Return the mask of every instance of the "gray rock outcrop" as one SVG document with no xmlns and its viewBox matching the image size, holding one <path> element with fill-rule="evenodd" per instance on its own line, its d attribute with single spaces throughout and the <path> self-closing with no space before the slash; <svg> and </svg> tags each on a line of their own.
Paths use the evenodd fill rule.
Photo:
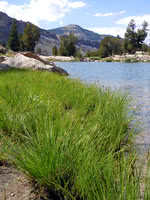
<svg viewBox="0 0 150 200">
<path fill-rule="evenodd" d="M 0 64 L 0 68 L 2 69 L 19 68 L 23 69 L 23 68 L 27 69 L 40 70 L 45 70 L 50 72 L 54 72 L 62 75 L 69 75 L 66 71 L 61 68 L 57 67 L 56 66 L 54 63 L 45 64 L 42 62 L 34 58 L 28 57 L 23 55 L 23 54 L 18 53 L 15 57 L 10 57 L 12 58 L 6 57 L 6 59 L 2 62 Z"/>
<path fill-rule="evenodd" d="M 0 56 L 0 63 L 3 62 L 7 59 L 6 56 Z"/>
</svg>

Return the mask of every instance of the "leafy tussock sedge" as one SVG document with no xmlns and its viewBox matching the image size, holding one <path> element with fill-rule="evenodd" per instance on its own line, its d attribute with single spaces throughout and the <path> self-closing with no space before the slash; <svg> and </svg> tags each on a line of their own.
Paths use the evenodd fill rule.
<svg viewBox="0 0 150 200">
<path fill-rule="evenodd" d="M 0 160 L 5 155 L 21 170 L 31 178 L 39 187 L 44 189 L 44 193 L 49 199 L 84 200 L 139 200 L 143 195 L 143 199 L 149 199 L 148 180 L 146 179 L 146 186 L 144 192 L 141 192 L 140 173 L 136 166 L 136 157 L 135 153 L 131 152 L 127 154 L 127 149 L 132 141 L 134 136 L 134 128 L 129 127 L 132 120 L 129 114 L 128 97 L 117 92 L 113 92 L 99 88 L 94 85 L 86 85 L 77 80 L 72 80 L 46 72 L 42 72 L 21 70 L 14 70 L 6 72 L 0 72 L 0 130 L 1 134 L 0 139 L 1 147 Z"/>
</svg>

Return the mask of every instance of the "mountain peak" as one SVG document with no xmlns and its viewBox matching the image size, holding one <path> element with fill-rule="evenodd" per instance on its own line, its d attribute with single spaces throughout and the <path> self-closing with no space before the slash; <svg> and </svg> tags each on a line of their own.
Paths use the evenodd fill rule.
<svg viewBox="0 0 150 200">
<path fill-rule="evenodd" d="M 70 24 L 64 27 L 73 28 L 82 28 L 78 25 L 74 24 Z"/>
<path fill-rule="evenodd" d="M 70 34 L 71 33 L 75 33 L 73 34 L 79 38 L 77 39 L 84 40 L 95 41 L 99 43 L 100 43 L 103 38 L 104 40 L 104 37 L 108 36 L 106 35 L 101 35 L 88 30 L 83 28 L 78 25 L 74 24 L 72 24 L 62 27 L 54 29 L 49 30 L 49 32 L 53 33 L 59 36 L 66 35 Z"/>
<path fill-rule="evenodd" d="M 41 37 L 37 45 L 36 44 L 36 49 L 41 49 L 42 54 L 45 55 L 51 55 L 52 53 L 52 48 L 55 46 L 59 47 L 60 43 L 60 37 L 64 35 L 69 35 L 70 33 L 74 33 L 74 35 L 78 38 L 78 42 L 77 47 L 80 48 L 83 53 L 85 53 L 89 50 L 97 50 L 102 39 L 108 35 L 101 35 L 88 30 L 83 28 L 78 25 L 74 24 L 69 24 L 69 25 L 62 27 L 50 30 L 39 29 L 40 31 Z M 0 42 L 5 42 L 7 43 L 11 29 L 11 28 L 14 18 L 8 16 L 6 13 L 0 12 Z M 16 20 L 18 33 L 23 33 L 26 26 L 26 25 L 31 22 L 24 22 L 20 20 Z"/>
</svg>

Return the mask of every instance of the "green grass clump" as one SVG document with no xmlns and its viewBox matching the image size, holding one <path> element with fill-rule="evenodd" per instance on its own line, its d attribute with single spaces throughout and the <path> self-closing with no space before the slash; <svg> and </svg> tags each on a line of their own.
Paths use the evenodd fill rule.
<svg viewBox="0 0 150 200">
<path fill-rule="evenodd" d="M 107 57 L 109 58 L 105 58 L 104 57 L 103 62 L 113 62 L 114 61 L 113 58 Z"/>
<path fill-rule="evenodd" d="M 124 61 L 124 62 L 129 63 L 133 63 L 140 62 L 135 58 L 126 58 Z"/>
<path fill-rule="evenodd" d="M 19 70 L 13 70 L 6 72 L 0 72 L 0 130 L 3 137 L 9 141 L 9 156 L 18 167 L 48 192 L 49 198 L 55 199 L 104 200 L 137 200 L 140 196 L 140 174 L 136 167 L 136 157 L 133 153 L 126 155 L 127 148 L 133 137 L 134 128 L 129 128 L 132 119 L 129 115 L 128 101 L 126 96 L 122 95 L 118 92 L 112 92 L 99 88 L 94 85 L 85 85 L 76 80 L 72 80 L 46 72 Z"/>
</svg>

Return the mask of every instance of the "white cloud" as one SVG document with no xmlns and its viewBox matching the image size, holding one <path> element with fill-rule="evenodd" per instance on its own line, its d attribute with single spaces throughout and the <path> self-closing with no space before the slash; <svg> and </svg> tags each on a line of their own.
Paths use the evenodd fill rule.
<svg viewBox="0 0 150 200">
<path fill-rule="evenodd" d="M 68 2 L 69 7 L 72 8 L 78 8 L 86 6 L 86 3 L 81 1 L 77 1 L 79 2 Z"/>
<path fill-rule="evenodd" d="M 103 34 L 117 36 L 118 35 L 123 38 L 126 31 L 126 28 L 122 27 L 109 27 L 111 28 L 107 27 L 91 27 L 93 28 L 88 28 L 88 30 L 90 30 L 100 34 Z"/>
<path fill-rule="evenodd" d="M 136 23 L 137 27 L 137 28 L 141 27 L 141 26 L 143 22 L 143 21 L 147 21 L 149 23 L 149 27 L 148 27 L 150 30 L 150 14 L 146 14 L 148 15 L 138 16 L 131 16 L 124 18 L 120 19 L 114 23 L 118 24 L 117 26 L 111 27 L 95 27 L 87 28 L 87 29 L 95 32 L 101 34 L 111 35 L 115 36 L 119 35 L 120 37 L 124 38 L 124 35 L 126 31 L 127 26 L 132 19 L 134 19 Z M 145 41 L 148 45 L 149 44 L 150 38 L 150 33 L 149 33 Z"/>
<path fill-rule="evenodd" d="M 44 21 L 53 22 L 57 21 L 57 20 L 61 22 L 61 20 L 66 14 L 66 13 L 71 11 L 72 9 L 84 7 L 87 4 L 82 1 L 73 1 L 73 2 L 69 0 L 44 0 L 44 3 L 43 0 L 30 0 L 30 2 L 22 5 L 16 5 L 10 4 L 6 1 L 1 1 L 0 4 L 0 11 L 7 13 L 10 16 L 15 18 L 19 20 L 28 21 L 29 21 L 37 25 L 39 25 L 40 21 Z"/>
<path fill-rule="evenodd" d="M 97 13 L 93 16 L 99 17 L 103 17 L 114 16 L 121 15 L 126 13 L 126 11 L 121 11 L 119 12 L 115 12 L 117 13 L 112 12 L 106 13 Z"/>
<path fill-rule="evenodd" d="M 150 14 L 146 14 L 148 15 L 138 16 L 130 16 L 125 18 L 119 19 L 120 20 L 116 21 L 116 24 L 125 25 L 127 26 L 132 19 L 134 19 L 138 27 L 139 26 L 144 22 L 142 21 L 147 21 L 150 25 Z"/>
<path fill-rule="evenodd" d="M 63 25 L 63 21 L 58 22 L 61 24 L 59 25 Z"/>
<path fill-rule="evenodd" d="M 126 31 L 126 26 L 122 27 L 121 26 L 119 27 L 109 27 L 111 28 L 107 27 L 97 27 L 87 28 L 88 30 L 101 34 L 116 36 L 118 35 L 122 38 L 124 38 L 124 35 Z M 150 33 L 149 33 L 145 41 L 145 43 L 149 44 L 150 42 Z"/>
</svg>

